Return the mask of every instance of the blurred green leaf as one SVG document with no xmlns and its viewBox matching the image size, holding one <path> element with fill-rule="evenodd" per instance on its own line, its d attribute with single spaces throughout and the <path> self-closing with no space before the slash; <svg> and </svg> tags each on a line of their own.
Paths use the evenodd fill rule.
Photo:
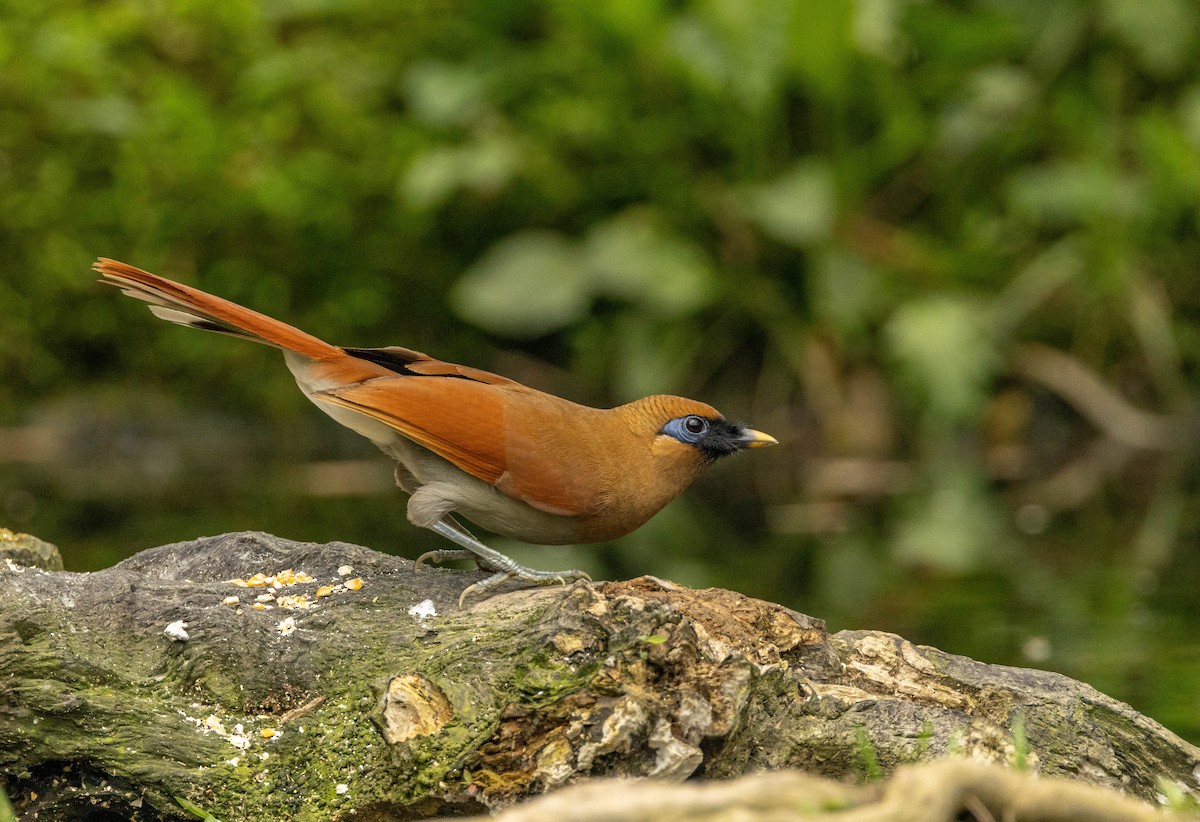
<svg viewBox="0 0 1200 822">
<path fill-rule="evenodd" d="M 787 31 L 790 47 L 786 58 L 804 83 L 830 99 L 838 99 L 844 95 L 855 68 L 852 41 L 857 34 L 860 43 L 870 49 L 883 45 L 880 36 L 886 37 L 886 16 L 881 3 L 854 3 L 849 0 L 809 0 L 791 20 Z M 858 20 L 856 24 L 856 5 Z"/>
<path fill-rule="evenodd" d="M 1145 70 L 1157 75 L 1172 76 L 1185 67 L 1194 63 L 1197 22 L 1197 6 L 1186 0 L 1105 0 L 1102 4 L 1106 25 L 1137 54 Z"/>
<path fill-rule="evenodd" d="M 708 304 L 714 297 L 715 278 L 712 265 L 698 245 L 662 229 L 650 215 L 643 211 L 628 211 L 610 220 L 593 226 L 585 241 L 583 250 L 598 292 L 633 303 L 655 314 L 670 317 L 690 312 Z"/>
<path fill-rule="evenodd" d="M 854 4 L 853 17 L 853 29 L 854 41 L 863 52 L 894 61 L 902 58 L 905 36 L 902 26 L 906 0 L 860 0 Z"/>
<path fill-rule="evenodd" d="M 818 159 L 799 162 L 775 180 L 749 189 L 745 194 L 746 212 L 768 235 L 782 242 L 801 247 L 825 239 L 831 231 L 837 212 L 836 193 L 833 175 L 829 167 Z"/>
<path fill-rule="evenodd" d="M 810 282 L 809 292 L 815 315 L 835 328 L 848 339 L 853 339 L 866 330 L 884 308 L 887 300 L 885 286 L 877 269 L 861 257 L 844 249 L 835 247 L 826 250 L 817 258 Z"/>
<path fill-rule="evenodd" d="M 489 331 L 519 338 L 533 338 L 557 331 L 585 316 L 594 288 L 589 280 L 583 258 L 574 244 L 559 235 L 549 232 L 527 231 L 506 238 L 491 249 L 460 278 L 452 292 L 453 305 L 461 317 Z"/>
<path fill-rule="evenodd" d="M 665 323 L 637 312 L 625 312 L 614 325 L 611 341 L 605 351 L 606 358 L 610 360 L 611 380 L 615 398 L 621 401 L 631 401 L 648 395 L 681 391 L 696 355 L 709 349 L 692 323 L 677 321 Z"/>
<path fill-rule="evenodd" d="M 798 16 L 798 8 L 789 0 L 701 0 L 692 12 L 681 15 L 672 28 L 670 42 L 677 57 L 705 82 L 711 92 L 730 92 L 740 104 L 750 110 L 760 110 L 776 95 L 783 78 L 783 71 L 788 54 L 787 33 L 790 21 Z"/>
<path fill-rule="evenodd" d="M 1200 86 L 1193 85 L 1182 95 L 1178 104 L 1179 116 L 1184 130 L 1189 140 L 1198 151 L 1200 151 Z"/>
<path fill-rule="evenodd" d="M 518 148 L 513 141 L 495 134 L 460 146 L 434 148 L 414 161 L 403 180 L 401 190 L 406 200 L 412 205 L 423 208 L 437 206 L 458 190 L 467 189 L 480 193 L 496 193 L 507 184 L 515 173 L 520 157 Z"/>
<path fill-rule="evenodd" d="M 999 564 L 1005 562 L 999 548 L 1005 541 L 1005 523 L 986 487 L 986 481 L 977 468 L 959 460 L 941 460 L 930 466 L 930 487 L 905 502 L 906 511 L 896 524 L 894 554 L 899 561 L 944 573 L 964 574 L 988 564 Z"/>
<path fill-rule="evenodd" d="M 1054 227 L 1109 217 L 1134 218 L 1147 212 L 1148 206 L 1144 181 L 1138 177 L 1095 162 L 1084 163 L 1061 161 L 1029 167 L 1014 175 L 1008 190 L 1014 210 L 1037 224 Z"/>
<path fill-rule="evenodd" d="M 407 71 L 404 84 L 410 106 L 417 117 L 432 125 L 465 125 L 477 119 L 484 112 L 484 92 L 487 80 L 475 66 L 457 66 L 435 61 L 417 63 Z"/>
<path fill-rule="evenodd" d="M 129 99 L 114 95 L 106 95 L 101 97 L 56 101 L 52 104 L 52 109 L 64 128 L 93 131 L 115 136 L 122 136 L 131 132 L 137 127 L 139 119 L 137 106 Z"/>
<path fill-rule="evenodd" d="M 436 147 L 415 159 L 404 178 L 400 191 L 406 201 L 417 207 L 430 207 L 440 204 L 459 188 L 462 182 L 461 165 L 461 151 L 456 147 Z"/>
<path fill-rule="evenodd" d="M 981 413 L 991 381 L 999 368 L 1000 361 L 988 324 L 986 312 L 977 300 L 949 295 L 939 295 L 906 303 L 891 317 L 885 330 L 888 351 L 896 365 L 898 377 L 920 403 L 921 412 L 930 424 L 940 428 L 967 424 Z"/>
<path fill-rule="evenodd" d="M 1032 112 L 1038 90 L 1034 78 L 1024 69 L 1012 66 L 988 66 L 969 79 L 968 96 L 962 103 L 948 108 L 940 126 L 938 138 L 942 148 L 952 156 L 963 155 L 975 150 L 986 141 L 1011 131 L 1019 123 L 1019 119 Z"/>
</svg>

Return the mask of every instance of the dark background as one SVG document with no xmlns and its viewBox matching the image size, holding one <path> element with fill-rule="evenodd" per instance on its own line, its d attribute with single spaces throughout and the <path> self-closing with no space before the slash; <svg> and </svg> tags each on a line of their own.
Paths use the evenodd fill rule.
<svg viewBox="0 0 1200 822">
<path fill-rule="evenodd" d="M 908 2 L 901 0 L 766 0 L 425 3 L 0 0 L 0 524 L 57 542 L 72 570 L 100 569 L 141 548 L 218 532 L 257 528 L 300 540 L 346 540 L 413 557 L 439 541 L 407 525 L 387 459 L 308 405 L 273 350 L 171 327 L 94 279 L 87 266 L 101 254 L 204 287 L 345 345 L 401 344 L 505 374 L 582 402 L 607 406 L 658 391 L 694 396 L 779 437 L 781 445 L 721 465 L 643 529 L 611 545 L 559 550 L 492 543 L 539 568 L 584 567 L 601 579 L 649 573 L 697 586 L 722 585 L 827 619 L 832 628 L 880 628 L 982 660 L 1055 669 L 1090 682 L 1200 743 L 1197 366 L 1200 361 L 1200 11 L 1187 0 Z"/>
</svg>

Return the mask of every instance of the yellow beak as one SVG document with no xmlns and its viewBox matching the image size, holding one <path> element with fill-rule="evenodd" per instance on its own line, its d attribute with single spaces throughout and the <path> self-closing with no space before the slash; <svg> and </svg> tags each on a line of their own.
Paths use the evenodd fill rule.
<svg viewBox="0 0 1200 822">
<path fill-rule="evenodd" d="M 740 441 L 745 448 L 752 448 L 768 446 L 777 444 L 778 442 L 775 438 L 763 432 L 748 428 L 743 431 Z"/>
</svg>

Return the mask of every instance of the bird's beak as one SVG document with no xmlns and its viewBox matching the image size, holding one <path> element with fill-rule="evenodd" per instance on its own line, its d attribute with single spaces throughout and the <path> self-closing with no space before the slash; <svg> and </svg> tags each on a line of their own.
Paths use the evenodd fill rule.
<svg viewBox="0 0 1200 822">
<path fill-rule="evenodd" d="M 738 441 L 743 448 L 753 448 L 773 445 L 779 443 L 775 438 L 763 432 L 748 428 L 745 428 Z"/>
</svg>

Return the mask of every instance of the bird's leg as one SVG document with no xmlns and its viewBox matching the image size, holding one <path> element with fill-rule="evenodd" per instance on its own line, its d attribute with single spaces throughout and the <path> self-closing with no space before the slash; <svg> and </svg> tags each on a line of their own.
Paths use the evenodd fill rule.
<svg viewBox="0 0 1200 822">
<path fill-rule="evenodd" d="M 428 562 L 439 563 L 451 560 L 473 560 L 478 568 L 498 572 L 506 569 L 488 564 L 487 559 L 472 547 L 483 544 L 451 514 L 451 501 L 442 493 L 430 493 L 429 487 L 422 487 L 401 462 L 396 467 L 396 480 L 398 485 L 411 495 L 408 506 L 409 519 L 413 524 L 433 530 L 460 545 L 469 546 L 456 549 L 438 549 L 424 553 L 416 559 L 414 565 L 418 566 Z"/>
<path fill-rule="evenodd" d="M 458 548 L 456 549 L 436 549 L 422 554 L 415 560 L 414 565 L 420 565 L 427 562 L 437 564 L 448 561 L 457 560 L 473 560 L 480 569 L 500 572 L 501 568 L 495 568 L 487 564 L 486 560 L 475 552 L 466 548 Z M 452 516 L 447 514 L 442 517 L 442 522 L 456 530 L 467 539 L 478 542 L 474 536 Z"/>
<path fill-rule="evenodd" d="M 555 582 L 562 584 L 581 579 L 591 580 L 589 575 L 580 570 L 558 571 L 543 571 L 524 567 L 509 557 L 483 544 L 456 522 L 447 522 L 448 517 L 442 517 L 427 527 L 461 546 L 486 570 L 496 571 L 493 575 L 469 586 L 460 595 L 459 601 L 460 607 L 468 594 L 480 594 L 511 578 L 534 583 Z M 444 553 L 459 556 L 452 549 Z"/>
</svg>

